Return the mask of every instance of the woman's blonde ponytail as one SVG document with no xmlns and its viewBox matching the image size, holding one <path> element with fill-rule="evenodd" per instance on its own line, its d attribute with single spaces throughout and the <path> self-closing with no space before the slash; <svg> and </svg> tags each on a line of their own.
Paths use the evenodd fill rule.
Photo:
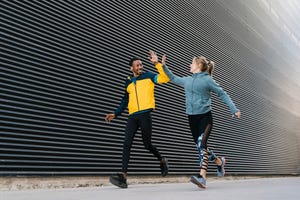
<svg viewBox="0 0 300 200">
<path fill-rule="evenodd" d="M 207 72 L 208 72 L 210 76 L 212 76 L 214 68 L 215 63 L 212 61 L 208 61 L 207 66 L 208 64 L 208 67 Z"/>
</svg>

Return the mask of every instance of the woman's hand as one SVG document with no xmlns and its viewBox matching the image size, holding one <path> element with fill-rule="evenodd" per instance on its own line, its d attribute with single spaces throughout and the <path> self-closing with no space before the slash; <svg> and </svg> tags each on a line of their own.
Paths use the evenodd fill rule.
<svg viewBox="0 0 300 200">
<path fill-rule="evenodd" d="M 234 113 L 233 117 L 235 117 L 240 118 L 241 116 L 241 112 L 239 111 L 235 113 Z"/>
<path fill-rule="evenodd" d="M 161 65 L 165 65 L 166 61 L 166 56 L 167 55 L 163 54 L 161 63 L 163 64 Z"/>
</svg>

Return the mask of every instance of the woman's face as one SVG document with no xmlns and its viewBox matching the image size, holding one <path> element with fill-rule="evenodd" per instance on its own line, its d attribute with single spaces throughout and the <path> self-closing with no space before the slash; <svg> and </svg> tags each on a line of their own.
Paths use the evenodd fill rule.
<svg viewBox="0 0 300 200">
<path fill-rule="evenodd" d="M 190 65 L 190 72 L 192 73 L 196 73 L 200 72 L 201 66 L 202 65 L 197 64 L 196 59 L 193 59 L 192 63 Z"/>
</svg>

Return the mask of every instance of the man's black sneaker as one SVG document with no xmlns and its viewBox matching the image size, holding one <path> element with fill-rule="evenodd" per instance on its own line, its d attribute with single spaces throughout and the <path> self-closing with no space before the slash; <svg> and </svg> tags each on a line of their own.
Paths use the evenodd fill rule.
<svg viewBox="0 0 300 200">
<path fill-rule="evenodd" d="M 126 188 L 128 187 L 127 183 L 126 178 L 124 178 L 123 174 L 117 174 L 115 175 L 111 175 L 109 181 L 110 179 L 110 181 L 112 184 L 121 188 Z"/>
<path fill-rule="evenodd" d="M 164 157 L 163 157 L 161 162 L 160 165 L 161 170 L 161 174 L 163 177 L 167 175 L 168 173 L 168 167 L 169 169 L 168 164 L 168 162 L 166 158 Z"/>
</svg>

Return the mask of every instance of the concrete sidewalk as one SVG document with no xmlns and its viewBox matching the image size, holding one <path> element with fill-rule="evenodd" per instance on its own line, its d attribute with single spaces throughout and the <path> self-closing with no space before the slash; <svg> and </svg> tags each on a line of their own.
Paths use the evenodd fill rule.
<svg viewBox="0 0 300 200">
<path fill-rule="evenodd" d="M 114 186 L 91 187 L 66 189 L 50 189 L 16 190 L 4 190 L 0 191 L 0 200 L 82 200 L 115 200 L 117 199 L 128 200 L 191 200 L 200 199 L 207 200 L 214 200 L 218 199 L 223 200 L 232 200 L 236 199 L 249 200 L 278 200 L 286 199 L 289 200 L 300 200 L 300 177 L 286 177 L 284 178 L 263 178 L 239 180 L 212 180 L 207 182 L 208 186 L 206 190 L 201 189 L 191 183 L 151 184 L 145 184 L 129 185 L 129 189 L 120 189 Z"/>
</svg>

